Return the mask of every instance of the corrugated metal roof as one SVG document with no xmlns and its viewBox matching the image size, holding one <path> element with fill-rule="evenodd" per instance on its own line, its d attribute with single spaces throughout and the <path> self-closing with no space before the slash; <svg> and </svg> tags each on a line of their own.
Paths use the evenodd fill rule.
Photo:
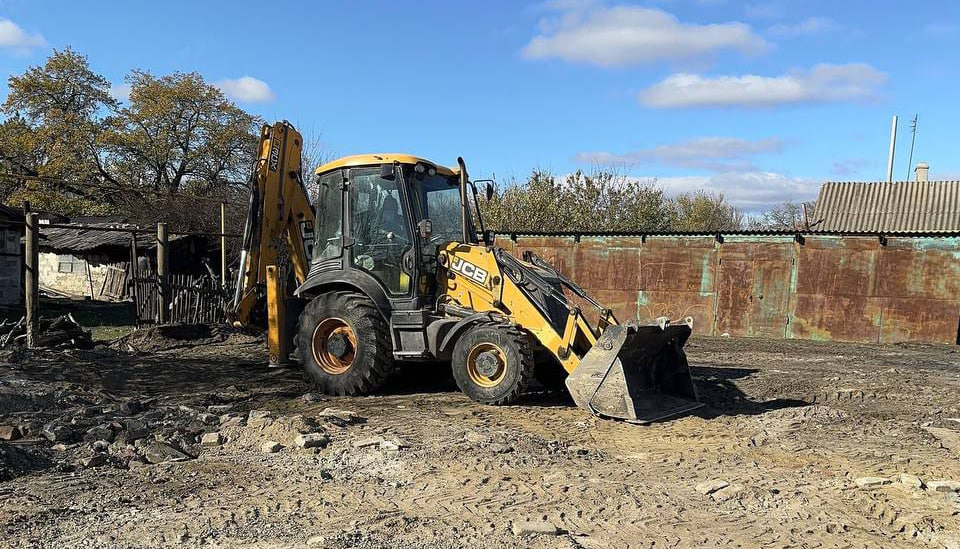
<svg viewBox="0 0 960 549">
<path fill-rule="evenodd" d="M 931 181 L 925 182 L 909 181 L 905 182 L 830 182 L 822 185 L 815 209 L 816 223 L 813 227 L 819 231 L 864 232 L 892 234 L 901 233 L 954 233 L 960 231 L 960 181 Z"/>
<path fill-rule="evenodd" d="M 131 229 L 137 229 L 131 224 L 95 223 L 75 228 L 40 226 L 40 238 L 39 247 L 41 251 L 80 254 L 85 254 L 129 249 L 131 234 Z M 156 247 L 156 238 L 153 234 L 136 233 L 137 247 L 141 250 L 149 250 Z M 176 241 L 185 237 L 177 235 L 169 235 L 169 241 Z M 101 230 L 103 229 L 118 229 L 116 230 Z"/>
</svg>

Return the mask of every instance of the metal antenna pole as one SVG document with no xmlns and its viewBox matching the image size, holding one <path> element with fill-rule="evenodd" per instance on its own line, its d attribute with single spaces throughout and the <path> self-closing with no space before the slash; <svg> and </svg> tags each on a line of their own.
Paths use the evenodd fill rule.
<svg viewBox="0 0 960 549">
<path fill-rule="evenodd" d="M 918 124 L 918 114 L 915 114 L 915 116 L 911 123 L 911 129 L 912 135 L 911 144 L 908 163 L 907 168 L 907 175 L 904 181 L 911 181 L 910 173 L 912 169 L 912 160 L 914 152 L 915 142 Z"/>
<path fill-rule="evenodd" d="M 896 137 L 898 118 L 898 116 L 894 115 L 892 121 L 890 140 L 887 173 L 887 182 L 893 182 L 893 173 Z"/>
</svg>

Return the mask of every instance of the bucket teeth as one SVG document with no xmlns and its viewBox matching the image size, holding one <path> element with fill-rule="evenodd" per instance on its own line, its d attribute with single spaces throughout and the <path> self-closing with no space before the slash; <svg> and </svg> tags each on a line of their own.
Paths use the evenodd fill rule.
<svg viewBox="0 0 960 549">
<path fill-rule="evenodd" d="M 691 332 L 690 324 L 670 325 L 667 321 L 649 326 L 630 324 L 609 326 L 566 381 L 567 387 L 578 406 L 591 410 L 595 415 L 646 423 L 682 414 L 701 407 L 683 348 Z"/>
</svg>

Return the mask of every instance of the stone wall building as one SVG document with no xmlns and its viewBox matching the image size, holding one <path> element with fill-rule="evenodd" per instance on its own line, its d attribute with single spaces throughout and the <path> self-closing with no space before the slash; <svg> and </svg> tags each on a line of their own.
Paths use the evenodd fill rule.
<svg viewBox="0 0 960 549">
<path fill-rule="evenodd" d="M 155 271 L 156 239 L 154 235 L 133 231 L 137 228 L 120 218 L 73 218 L 69 224 L 83 226 L 70 228 L 41 225 L 39 272 L 40 287 L 43 292 L 64 297 L 79 298 L 84 297 L 106 301 L 127 299 L 128 283 L 131 273 L 132 240 L 135 234 L 137 253 L 137 270 L 143 274 Z M 196 236 L 170 235 L 170 273 L 183 274 L 202 274 L 206 272 L 204 264 L 209 254 L 209 245 L 205 238 Z"/>
</svg>

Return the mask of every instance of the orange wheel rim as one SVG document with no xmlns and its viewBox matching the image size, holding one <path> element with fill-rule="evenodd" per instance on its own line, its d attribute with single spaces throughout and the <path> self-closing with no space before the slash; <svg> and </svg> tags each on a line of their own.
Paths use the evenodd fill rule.
<svg viewBox="0 0 960 549">
<path fill-rule="evenodd" d="M 492 388 L 500 384 L 506 376 L 507 366 L 506 356 L 502 348 L 492 343 L 480 343 L 471 348 L 467 357 L 467 370 L 468 376 L 473 383 L 484 388 Z"/>
<path fill-rule="evenodd" d="M 323 371 L 332 375 L 339 375 L 348 371 L 351 367 L 354 360 L 357 346 L 356 336 L 352 328 L 343 319 L 332 317 L 323 320 L 317 325 L 314 331 L 311 346 L 314 359 Z"/>
</svg>

